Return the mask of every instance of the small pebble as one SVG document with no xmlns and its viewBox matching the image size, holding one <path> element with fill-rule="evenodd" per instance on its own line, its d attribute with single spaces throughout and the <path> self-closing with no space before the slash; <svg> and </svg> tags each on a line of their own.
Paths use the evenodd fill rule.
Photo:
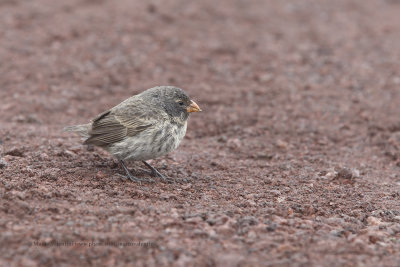
<svg viewBox="0 0 400 267">
<path fill-rule="evenodd" d="M 0 169 L 1 169 L 7 166 L 8 164 L 8 162 L 4 161 L 6 160 L 0 159 Z"/>
<path fill-rule="evenodd" d="M 14 147 L 5 152 L 5 155 L 8 155 L 18 157 L 24 157 L 24 153 L 23 153 L 22 149 Z"/>
<path fill-rule="evenodd" d="M 105 174 L 103 172 L 99 171 L 96 173 L 96 178 L 100 179 L 104 179 L 105 178 Z"/>
<path fill-rule="evenodd" d="M 350 170 L 346 168 L 341 168 L 337 173 L 336 178 L 341 179 L 351 179 L 353 178 L 353 174 L 352 174 L 351 170 Z"/>
</svg>

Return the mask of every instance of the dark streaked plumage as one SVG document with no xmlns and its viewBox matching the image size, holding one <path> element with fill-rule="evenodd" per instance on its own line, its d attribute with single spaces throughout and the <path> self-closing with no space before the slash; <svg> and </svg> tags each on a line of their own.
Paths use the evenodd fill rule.
<svg viewBox="0 0 400 267">
<path fill-rule="evenodd" d="M 119 159 L 127 174 L 130 179 L 136 181 L 142 180 L 132 176 L 125 165 L 125 160 L 138 160 L 142 161 L 151 169 L 153 174 L 165 179 L 158 171 L 145 162 L 145 160 L 152 159 L 166 154 L 176 149 L 186 133 L 188 113 L 201 111 L 197 104 L 189 98 L 182 89 L 171 86 L 159 86 L 147 90 L 137 95 L 130 97 L 116 106 L 102 113 L 92 120 L 92 122 L 87 124 L 67 127 L 63 130 L 75 132 L 86 138 L 84 144 L 99 146 L 106 150 Z"/>
</svg>

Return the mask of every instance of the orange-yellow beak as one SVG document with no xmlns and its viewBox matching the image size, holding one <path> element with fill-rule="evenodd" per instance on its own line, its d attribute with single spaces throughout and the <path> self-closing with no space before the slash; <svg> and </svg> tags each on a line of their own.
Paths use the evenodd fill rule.
<svg viewBox="0 0 400 267">
<path fill-rule="evenodd" d="M 187 108 L 187 112 L 189 113 L 194 112 L 198 112 L 202 111 L 198 105 L 192 100 L 191 99 L 191 103 Z"/>
</svg>

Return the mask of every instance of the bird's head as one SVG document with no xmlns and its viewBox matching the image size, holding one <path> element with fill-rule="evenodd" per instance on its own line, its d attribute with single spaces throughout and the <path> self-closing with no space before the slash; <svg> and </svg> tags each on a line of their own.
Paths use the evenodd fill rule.
<svg viewBox="0 0 400 267">
<path fill-rule="evenodd" d="M 157 98 L 157 99 L 164 108 L 168 115 L 172 117 L 173 119 L 177 119 L 182 122 L 186 121 L 190 113 L 195 112 L 200 112 L 201 110 L 199 106 L 192 100 L 189 97 L 182 89 L 176 87 L 170 86 L 162 86 L 158 87 L 155 87 L 159 90 L 155 90 L 152 95 Z"/>
</svg>

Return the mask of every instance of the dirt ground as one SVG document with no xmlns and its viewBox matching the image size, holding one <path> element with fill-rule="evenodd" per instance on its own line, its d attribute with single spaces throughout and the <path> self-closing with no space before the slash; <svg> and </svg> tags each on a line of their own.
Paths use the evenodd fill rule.
<svg viewBox="0 0 400 267">
<path fill-rule="evenodd" d="M 394 0 L 312 0 L 134 1 L 76 0 L 64 1 L 42 0 L 0 0 L 0 266 L 126 265 L 145 266 L 163 265 L 188 266 L 400 266 L 400 1 Z M 128 97 L 156 85 L 175 85 L 186 90 L 204 111 L 191 116 L 186 137 L 178 149 L 168 156 L 150 161 L 161 172 L 178 180 L 175 184 L 157 183 L 138 184 L 119 178 L 123 171 L 112 157 L 100 149 L 88 151 L 78 136 L 62 132 L 63 126 L 83 123 Z M 137 176 L 149 177 L 140 162 L 130 164 Z"/>
</svg>

